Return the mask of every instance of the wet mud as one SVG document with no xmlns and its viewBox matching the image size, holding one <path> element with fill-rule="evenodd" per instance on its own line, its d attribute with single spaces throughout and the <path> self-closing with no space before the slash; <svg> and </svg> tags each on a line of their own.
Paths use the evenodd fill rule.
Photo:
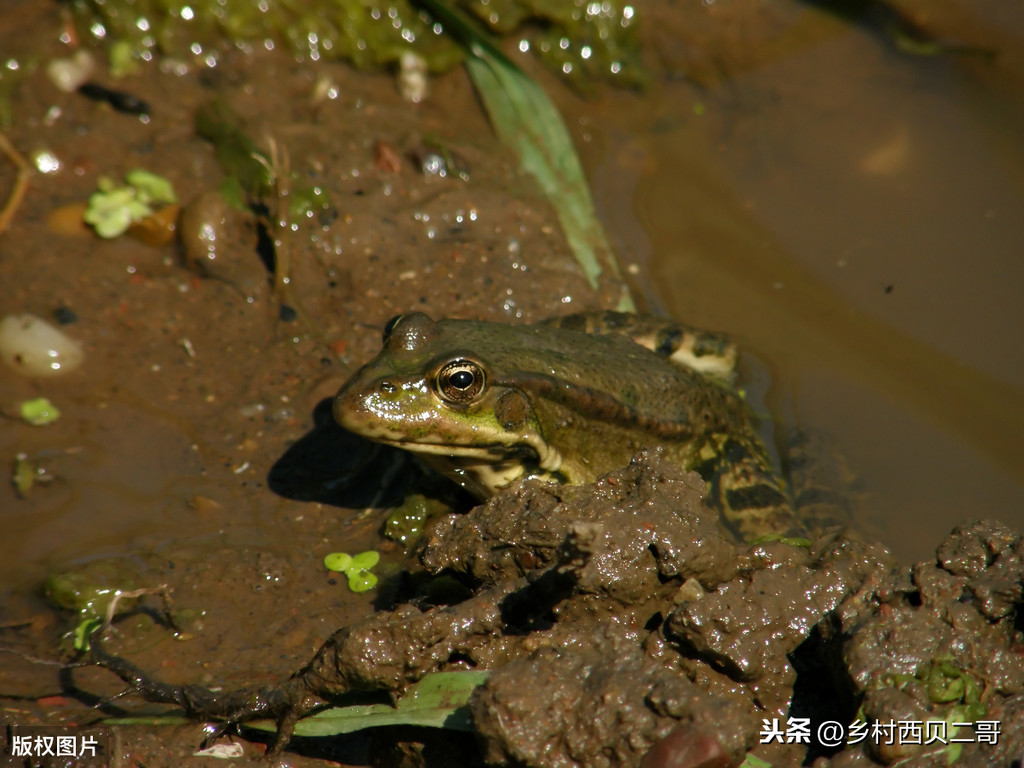
<svg viewBox="0 0 1024 768">
<path fill-rule="evenodd" d="M 809 544 L 777 541 L 741 547 L 725 536 L 717 514 L 703 503 L 704 483 L 696 474 L 684 474 L 655 453 L 641 453 L 628 467 L 591 485 L 573 488 L 528 481 L 463 514 L 443 515 L 428 527 L 418 563 L 430 574 L 456 575 L 472 595 L 455 603 L 434 605 L 425 593 L 339 630 L 288 682 L 255 690 L 216 692 L 191 686 L 168 686 L 104 652 L 96 658 L 152 701 L 179 703 L 194 717 L 243 721 L 272 715 L 288 737 L 295 716 L 354 692 L 398 694 L 431 673 L 467 669 L 494 670 L 468 702 L 475 740 L 459 733 L 464 764 L 702 766 L 739 765 L 750 752 L 775 765 L 946 764 L 949 745 L 879 737 L 841 748 L 795 738 L 784 724 L 807 718 L 810 735 L 827 723 L 943 723 L 973 730 L 973 741 L 961 744 L 956 762 L 966 765 L 1009 764 L 1019 754 L 1024 680 L 1019 626 L 1024 579 L 1024 539 L 997 522 L 972 522 L 953 532 L 938 550 L 936 562 L 901 568 L 882 544 L 869 544 L 842 527 L 827 530 Z M 370 744 L 367 760 L 376 765 L 442 765 L 452 754 L 437 751 L 438 736 L 398 732 Z"/>
<path fill-rule="evenodd" d="M 354 439 L 332 423 L 325 401 L 376 349 L 388 318 L 405 311 L 513 322 L 611 306 L 621 287 L 609 280 L 593 291 L 572 260 L 550 207 L 495 139 L 462 71 L 432 80 L 430 98 L 416 107 L 402 100 L 392 76 L 295 59 L 282 51 L 227 51 L 214 69 L 193 61 L 165 63 L 108 85 L 148 103 L 146 120 L 53 86 L 42 64 L 71 53 L 58 5 L 16 0 L 0 16 L 0 49 L 22 69 L 10 87 L 12 115 L 3 135 L 25 157 L 52 152 L 60 169 L 32 173 L 25 198 L 0 241 L 0 310 L 48 318 L 84 346 L 84 364 L 64 377 L 37 379 L 0 371 L 0 461 L 25 454 L 39 479 L 28 494 L 0 487 L 0 724 L 78 725 L 115 715 L 155 718 L 145 724 L 109 726 L 115 766 L 209 766 L 193 753 L 207 734 L 202 719 L 239 719 L 253 691 L 262 692 L 264 712 L 282 719 L 352 692 L 390 698 L 436 670 L 492 669 L 468 705 L 474 733 L 398 727 L 331 739 L 294 738 L 277 758 L 292 766 L 454 764 L 736 766 L 749 750 L 774 765 L 948 764 L 950 744 L 888 745 L 872 737 L 842 749 L 786 741 L 787 722 L 999 722 L 998 743 L 964 742 L 957 765 L 1011 765 L 1024 751 L 1024 550 L 1019 529 L 999 522 L 966 522 L 943 541 L 934 558 L 902 565 L 871 534 L 831 528 L 810 542 L 737 545 L 702 501 L 703 483 L 648 454 L 591 486 L 568 488 L 527 483 L 478 506 L 454 496 L 456 511 L 433 517 L 414 550 L 380 537 L 383 522 L 408 493 L 435 482 L 407 456 Z M 321 186 L 330 202 L 314 213 L 262 232 L 254 217 L 225 208 L 217 191 L 224 178 L 211 146 L 194 131 L 194 114 L 214 96 L 231 105 L 262 149 L 276 144 L 297 182 Z M 67 226 L 65 208 L 85 203 L 102 175 L 118 179 L 137 166 L 170 179 L 183 206 L 174 243 L 156 246 Z M 131 663 L 148 684 L 125 681 L 74 652 L 70 633 L 110 588 L 152 591 L 134 599 L 105 634 L 104 650 Z M 379 588 L 356 594 L 321 562 L 330 551 L 380 551 Z M 19 402 L 44 394 L 63 414 L 49 427 L 33 427 L 15 418 Z M 469 180 L 424 171 L 423 155 L 440 144 L 470 171 Z M 290 263 L 288 301 L 275 283 L 259 238 L 267 236 Z M 271 739 L 245 729 L 234 765 L 262 765 Z M 155 719 L 184 709 L 166 705 L 188 689 L 195 722 Z M 784 736 L 761 745 L 767 722 L 778 721 Z M 0 190 L 13 188 L 17 170 L 2 163 Z"/>
</svg>

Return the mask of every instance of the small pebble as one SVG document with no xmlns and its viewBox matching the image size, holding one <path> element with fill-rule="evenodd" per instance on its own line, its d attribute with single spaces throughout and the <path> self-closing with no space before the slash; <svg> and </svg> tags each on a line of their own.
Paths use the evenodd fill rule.
<svg viewBox="0 0 1024 768">
<path fill-rule="evenodd" d="M 81 48 L 71 58 L 60 58 L 50 61 L 46 69 L 47 74 L 53 84 L 60 90 L 66 93 L 73 92 L 86 82 L 96 68 L 95 60 L 87 50 Z"/>
<path fill-rule="evenodd" d="M 219 280 L 235 287 L 247 297 L 258 298 L 264 293 L 268 285 L 267 272 L 257 253 L 258 244 L 252 213 L 235 210 L 216 189 L 202 193 L 183 208 L 178 221 L 178 232 L 183 248 L 185 265 L 204 277 Z"/>
<path fill-rule="evenodd" d="M 67 325 L 75 323 L 78 321 L 78 316 L 73 310 L 65 306 L 60 306 L 54 310 L 53 314 L 54 318 L 59 325 Z"/>
<path fill-rule="evenodd" d="M 64 374 L 78 367 L 84 359 L 84 352 L 79 342 L 73 339 L 43 319 L 31 314 L 7 315 L 0 322 L 0 359 L 12 369 L 30 377 L 49 377 Z"/>
</svg>

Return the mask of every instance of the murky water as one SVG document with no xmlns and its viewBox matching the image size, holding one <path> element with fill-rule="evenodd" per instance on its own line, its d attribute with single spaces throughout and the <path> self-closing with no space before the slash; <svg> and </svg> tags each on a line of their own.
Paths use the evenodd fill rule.
<svg viewBox="0 0 1024 768">
<path fill-rule="evenodd" d="M 996 517 L 1018 527 L 1024 519 L 1024 268 L 1019 254 L 1024 234 L 1024 151 L 1012 137 L 1024 135 L 1024 68 L 1019 68 L 1024 14 L 1001 12 L 999 34 L 980 12 L 959 34 L 999 48 L 999 56 L 908 56 L 868 27 L 835 27 L 835 20 L 808 9 L 786 21 L 811 33 L 812 44 L 793 45 L 785 54 L 757 55 L 775 40 L 752 40 L 749 48 L 723 41 L 725 74 L 701 90 L 685 82 L 663 82 L 649 99 L 627 97 L 600 115 L 584 114 L 596 195 L 614 237 L 630 259 L 649 266 L 648 292 L 670 315 L 736 334 L 774 375 L 768 401 L 782 426 L 827 431 L 860 479 L 863 513 L 904 561 L 928 556 L 947 529 L 968 517 Z M 613 126 L 600 135 L 596 124 Z"/>
</svg>

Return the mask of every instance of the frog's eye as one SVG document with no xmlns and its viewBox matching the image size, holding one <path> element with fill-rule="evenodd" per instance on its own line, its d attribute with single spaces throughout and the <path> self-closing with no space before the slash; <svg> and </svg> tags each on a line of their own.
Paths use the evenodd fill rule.
<svg viewBox="0 0 1024 768">
<path fill-rule="evenodd" d="M 476 362 L 464 359 L 457 359 L 446 364 L 439 370 L 436 376 L 436 387 L 438 392 L 444 399 L 454 403 L 467 403 L 478 397 L 484 389 L 486 379 L 484 369 Z"/>
</svg>

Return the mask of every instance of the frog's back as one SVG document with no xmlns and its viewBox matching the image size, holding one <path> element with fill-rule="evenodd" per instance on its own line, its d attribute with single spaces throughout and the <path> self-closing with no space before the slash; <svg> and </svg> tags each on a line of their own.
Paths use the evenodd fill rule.
<svg viewBox="0 0 1024 768">
<path fill-rule="evenodd" d="M 736 431 L 747 419 L 743 402 L 731 389 L 685 366 L 677 365 L 619 333 L 597 333 L 550 323 L 502 326 L 502 344 L 494 344 L 488 324 L 470 321 L 446 320 L 438 323 L 446 337 L 437 346 L 450 350 L 459 346 L 478 354 L 482 349 L 497 384 L 527 384 L 535 391 L 552 400 L 586 410 L 588 418 L 639 428 L 666 441 L 688 441 L 704 433 Z"/>
</svg>

